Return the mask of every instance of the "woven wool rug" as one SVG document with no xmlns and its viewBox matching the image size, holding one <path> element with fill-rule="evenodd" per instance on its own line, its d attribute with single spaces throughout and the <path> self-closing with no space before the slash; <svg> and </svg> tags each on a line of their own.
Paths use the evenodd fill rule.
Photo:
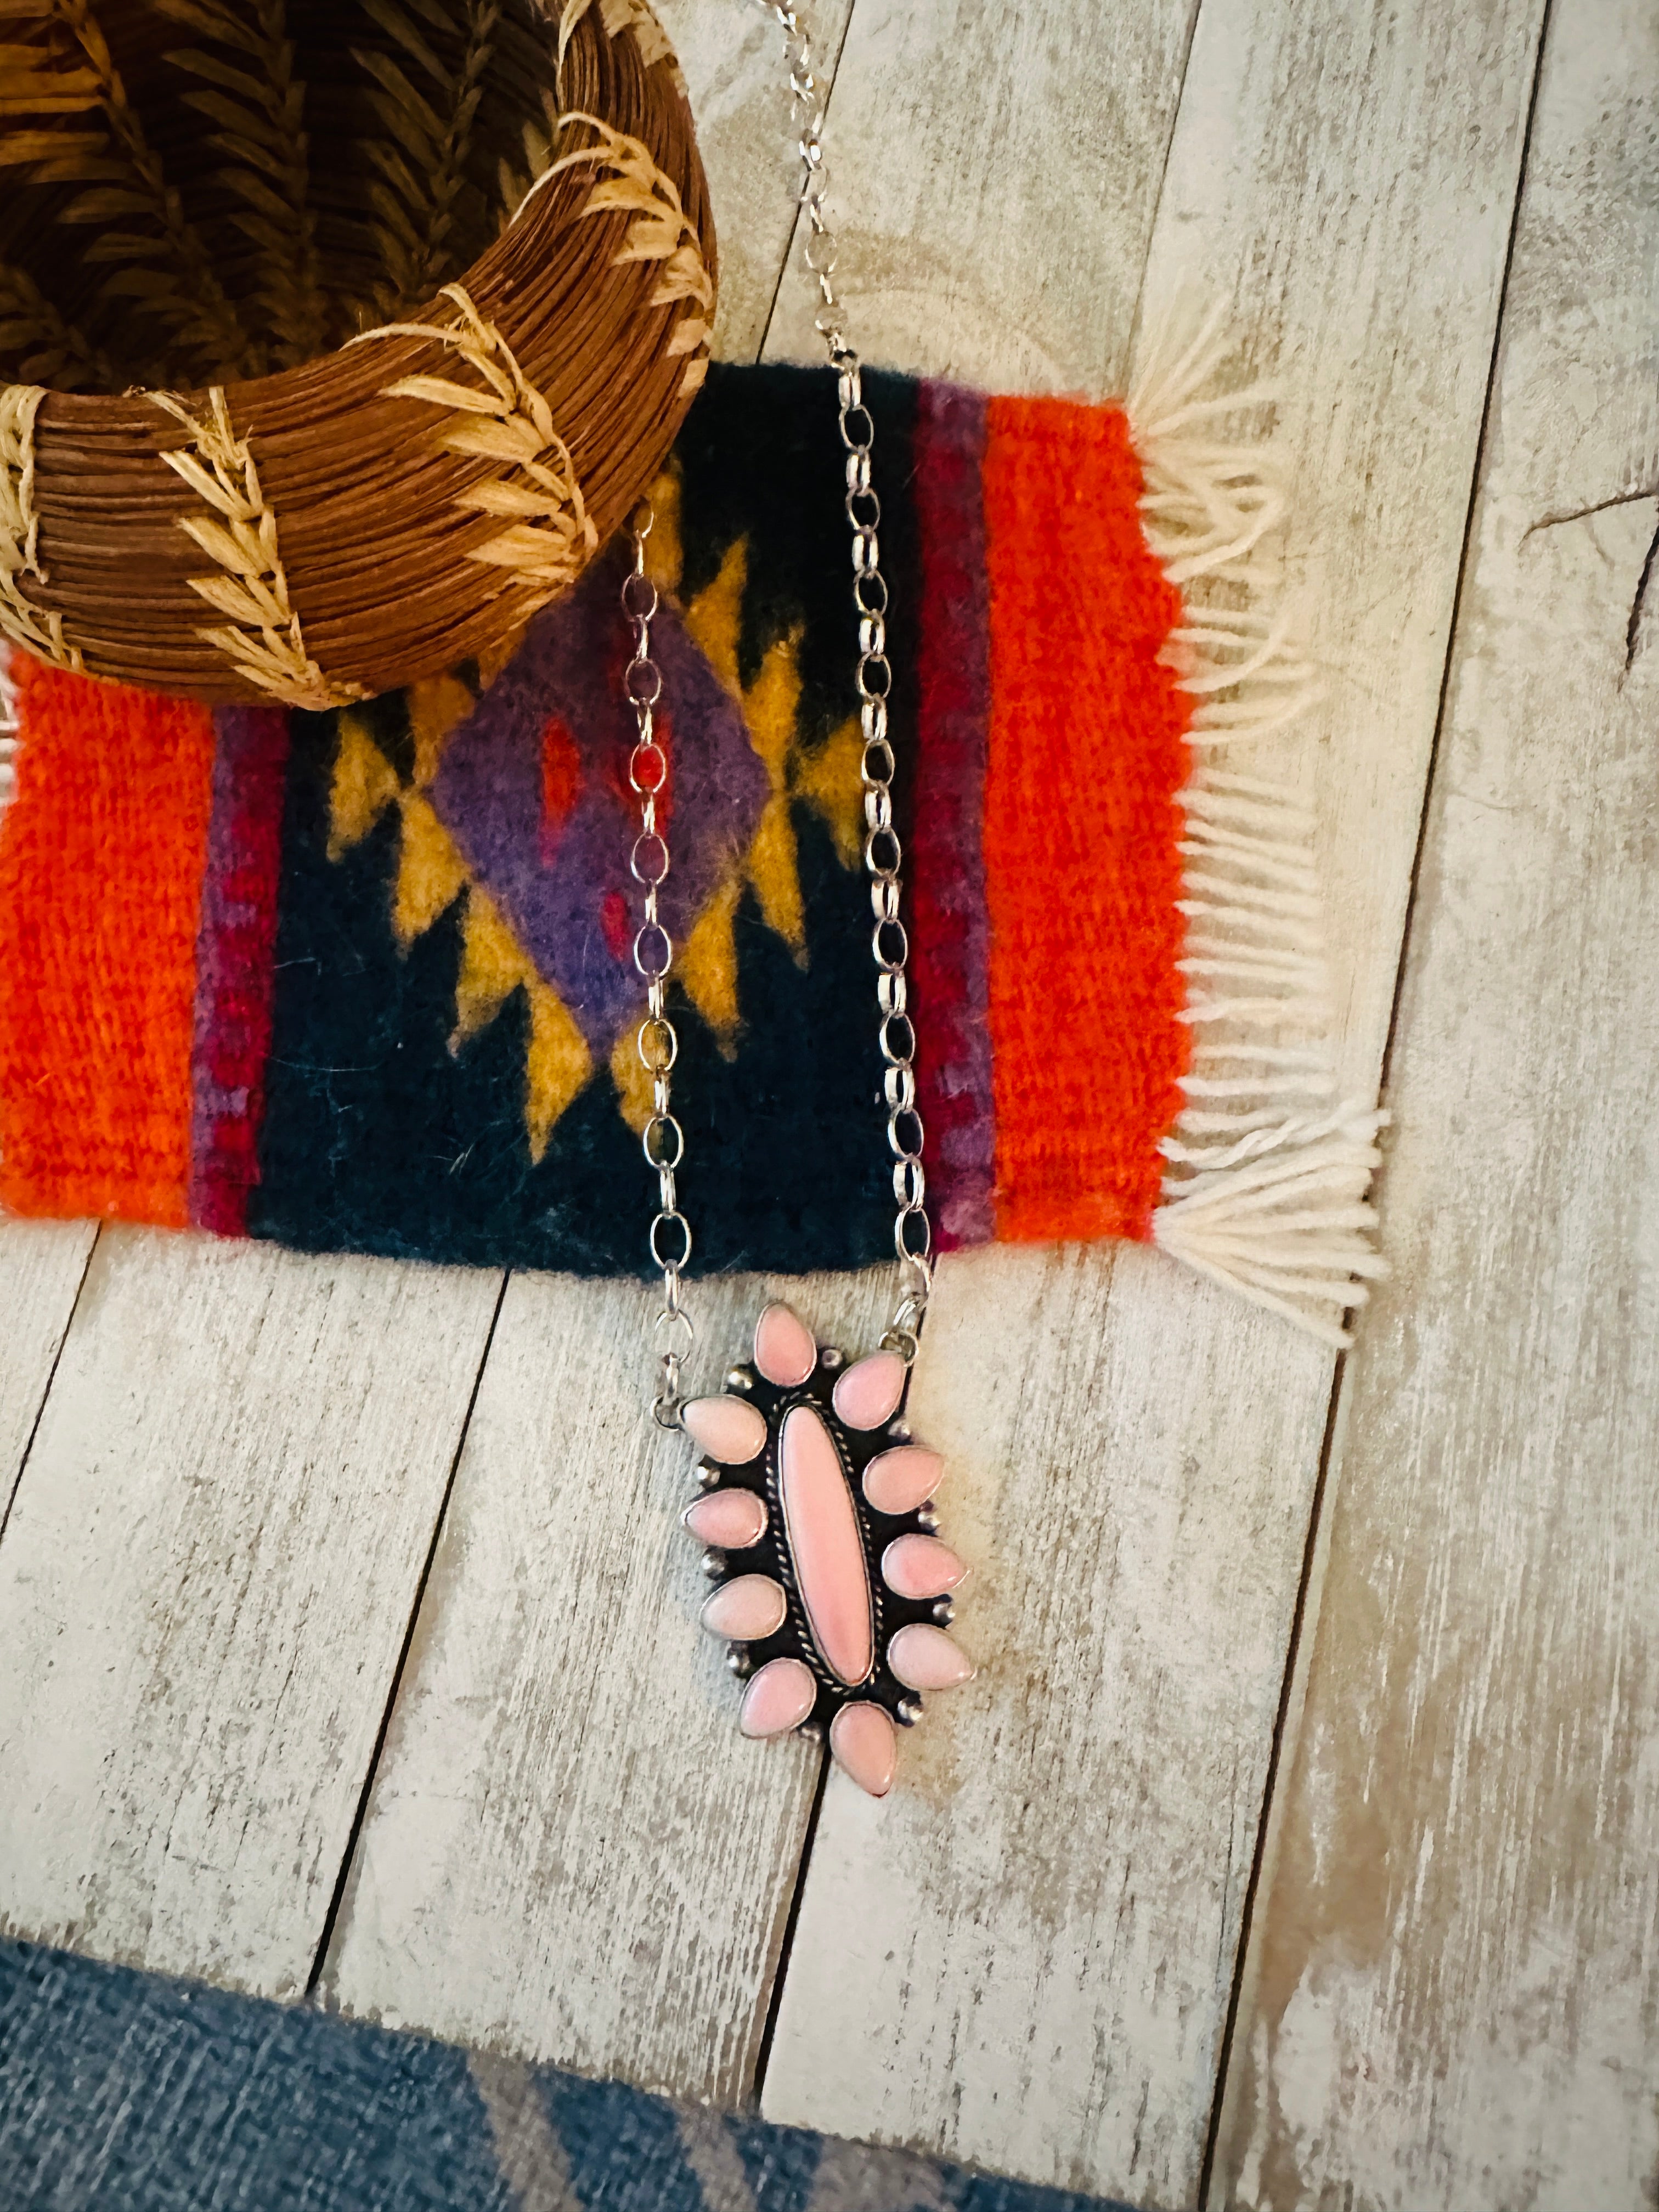
<svg viewBox="0 0 1659 2212">
<path fill-rule="evenodd" d="M 193 2212 L 234 2206 L 244 2212 L 1112 2212 L 1103 2201 L 1000 2179 L 927 2160 L 679 2105 L 636 2091 L 342 2021 L 303 2006 L 283 2008 L 9 1942 L 0 1942 L 0 2200 L 9 2212 Z"/>
<path fill-rule="evenodd" d="M 15 793 L 0 823 L 0 1205 L 19 1214 L 114 1217 L 295 1245 L 591 1272 L 636 1272 L 651 1197 L 637 1140 L 649 1103 L 633 1039 L 640 1012 L 618 553 L 613 550 L 504 659 L 337 712 L 203 708 L 95 683 L 12 655 Z M 1262 453 L 1219 439 L 1204 340 L 1168 354 L 1124 407 L 999 398 L 890 375 L 865 380 L 876 429 L 921 1087 L 938 1243 L 1124 1237 L 1150 1242 L 1334 1341 L 1375 1267 L 1366 1203 L 1377 1116 L 1335 1094 L 1310 815 L 1249 763 L 1249 743 L 1302 712 L 1313 684 L 1286 640 L 1265 546 L 1282 503 Z M 675 942 L 682 1201 L 696 1228 L 694 1267 L 849 1268 L 890 1255 L 892 1202 L 875 1034 L 857 725 L 848 712 L 856 631 L 830 372 L 715 368 L 654 493 L 653 572 L 670 604 L 653 637 L 665 677 L 673 866 L 662 903 Z"/>
</svg>

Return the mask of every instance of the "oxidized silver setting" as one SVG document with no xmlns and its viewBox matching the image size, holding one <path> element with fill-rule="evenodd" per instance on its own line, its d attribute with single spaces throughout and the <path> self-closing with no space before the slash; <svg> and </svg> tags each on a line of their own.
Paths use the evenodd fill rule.
<svg viewBox="0 0 1659 2212">
<path fill-rule="evenodd" d="M 915 1443 L 903 1410 L 909 1371 L 896 1353 L 883 1351 L 849 1366 L 839 1348 L 817 1346 L 787 1307 L 772 1305 L 757 1325 L 757 1360 L 730 1370 L 724 1397 L 693 1401 L 682 1410 L 686 1431 L 706 1448 L 697 1469 L 703 1492 L 684 1516 L 691 1533 L 729 1523 L 741 1534 L 764 1512 L 761 1532 L 748 1542 L 709 1545 L 704 1567 L 715 1586 L 704 1607 L 705 1626 L 727 1640 L 732 1672 L 764 1692 L 747 1691 L 741 1725 L 750 1735 L 827 1731 L 839 1765 L 874 1796 L 891 1786 L 894 1726 L 911 1727 L 923 1711 L 923 1691 L 969 1680 L 974 1669 L 945 1632 L 955 1613 L 951 1594 L 968 1570 L 937 1538 L 933 1489 L 943 1468 L 936 1455 Z"/>
</svg>

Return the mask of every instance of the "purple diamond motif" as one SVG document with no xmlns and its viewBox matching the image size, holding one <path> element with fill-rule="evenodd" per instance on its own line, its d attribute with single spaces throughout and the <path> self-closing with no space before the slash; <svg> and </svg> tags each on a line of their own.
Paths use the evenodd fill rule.
<svg viewBox="0 0 1659 2212">
<path fill-rule="evenodd" d="M 574 592 L 534 619 L 518 653 L 450 738 L 428 796 L 477 880 L 487 890 L 542 976 L 557 990 L 598 1058 L 607 1054 L 622 1029 L 636 1018 L 645 994 L 630 951 L 642 894 L 629 867 L 639 817 L 626 773 L 635 725 L 620 684 L 632 640 L 618 604 L 623 566 L 610 556 L 592 566 Z M 678 946 L 707 901 L 747 850 L 770 789 L 765 769 L 752 748 L 743 715 L 665 599 L 652 627 L 652 654 L 661 672 L 671 768 L 668 833 L 673 866 L 659 896 L 663 921 Z M 561 719 L 580 757 L 580 789 L 555 840 L 543 836 L 542 737 L 552 716 Z"/>
</svg>

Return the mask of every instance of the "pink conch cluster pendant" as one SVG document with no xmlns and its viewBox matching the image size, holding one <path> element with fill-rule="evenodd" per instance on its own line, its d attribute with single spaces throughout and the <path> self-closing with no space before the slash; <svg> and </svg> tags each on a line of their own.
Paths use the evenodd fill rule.
<svg viewBox="0 0 1659 2212">
<path fill-rule="evenodd" d="M 958 1686 L 975 1671 L 945 1630 L 965 1565 L 937 1536 L 933 1498 L 943 1469 L 939 1455 L 914 1443 L 901 1414 L 909 1371 L 897 1352 L 883 1350 L 849 1365 L 838 1351 L 820 1346 L 788 1305 L 771 1304 L 756 1324 L 752 1365 L 732 1370 L 726 1395 L 685 1402 L 682 1425 L 701 1451 L 702 1493 L 684 1513 L 685 1526 L 708 1547 L 706 1565 L 716 1585 L 702 1609 L 704 1627 L 730 1644 L 732 1670 L 746 1680 L 738 1722 L 743 1735 L 761 1739 L 827 1724 L 832 1756 L 854 1783 L 875 1797 L 887 1794 L 894 1777 L 896 1723 L 908 1727 L 921 1716 L 921 1692 Z"/>
</svg>

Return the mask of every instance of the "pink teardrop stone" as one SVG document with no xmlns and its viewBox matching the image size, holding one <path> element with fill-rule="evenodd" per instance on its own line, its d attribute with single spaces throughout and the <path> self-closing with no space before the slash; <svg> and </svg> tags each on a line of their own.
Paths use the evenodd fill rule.
<svg viewBox="0 0 1659 2212">
<path fill-rule="evenodd" d="M 765 1531 L 768 1517 L 766 1503 L 753 1492 L 735 1488 L 713 1492 L 696 1500 L 683 1516 L 685 1527 L 702 1542 L 720 1549 L 735 1550 L 751 1547 Z"/>
<path fill-rule="evenodd" d="M 785 1733 L 799 1726 L 812 1711 L 817 1687 L 809 1669 L 799 1660 L 782 1656 L 764 1664 L 752 1678 L 744 1692 L 739 1713 L 739 1732 L 750 1738 L 765 1738 Z"/>
<path fill-rule="evenodd" d="M 870 1504 L 881 1512 L 897 1516 L 912 1511 L 932 1498 L 943 1475 L 943 1461 L 939 1454 L 918 1446 L 901 1446 L 877 1455 L 866 1468 L 863 1479 L 864 1495 Z"/>
<path fill-rule="evenodd" d="M 884 1577 L 889 1587 L 901 1596 L 916 1601 L 938 1596 L 957 1588 L 969 1571 L 957 1553 L 940 1540 L 925 1534 L 907 1534 L 887 1546 L 882 1561 Z"/>
<path fill-rule="evenodd" d="M 884 1796 L 890 1789 L 895 1771 L 896 1729 L 885 1710 L 872 1703 L 860 1700 L 845 1705 L 835 1717 L 830 1732 L 830 1750 L 836 1761 L 858 1786 L 874 1797 Z"/>
<path fill-rule="evenodd" d="M 908 1686 L 921 1691 L 937 1691 L 960 1686 L 974 1678 L 975 1669 L 950 1637 L 940 1629 L 919 1622 L 899 1629 L 887 1646 L 887 1662 L 894 1675 Z"/>
<path fill-rule="evenodd" d="M 714 1461 L 729 1465 L 744 1464 L 755 1458 L 763 1448 L 767 1434 L 765 1419 L 754 1405 L 735 1395 L 725 1395 L 691 1400 L 683 1408 L 682 1418 L 685 1431 Z"/>
<path fill-rule="evenodd" d="M 769 1381 L 781 1387 L 795 1387 L 809 1380 L 817 1363 L 817 1346 L 812 1335 L 787 1304 L 775 1302 L 764 1309 L 757 1323 L 754 1340 L 754 1360 L 758 1371 Z"/>
<path fill-rule="evenodd" d="M 904 1362 L 896 1352 L 883 1351 L 871 1355 L 846 1370 L 834 1384 L 833 1402 L 836 1415 L 850 1428 L 866 1431 L 879 1426 L 896 1412 L 902 1395 L 906 1375 Z"/>
<path fill-rule="evenodd" d="M 784 1419 L 780 1448 L 780 1491 L 791 1559 L 814 1642 L 831 1671 L 848 1687 L 866 1680 L 874 1659 L 874 1638 L 868 1571 L 854 1499 L 840 1457 L 822 1416 L 814 1406 L 806 1402 L 793 1407 Z"/>
<path fill-rule="evenodd" d="M 787 1607 L 783 1587 L 768 1577 L 751 1574 L 738 1577 L 715 1590 L 703 1605 L 701 1616 L 702 1626 L 712 1633 L 733 1642 L 754 1641 L 774 1633 L 783 1623 Z"/>
</svg>

